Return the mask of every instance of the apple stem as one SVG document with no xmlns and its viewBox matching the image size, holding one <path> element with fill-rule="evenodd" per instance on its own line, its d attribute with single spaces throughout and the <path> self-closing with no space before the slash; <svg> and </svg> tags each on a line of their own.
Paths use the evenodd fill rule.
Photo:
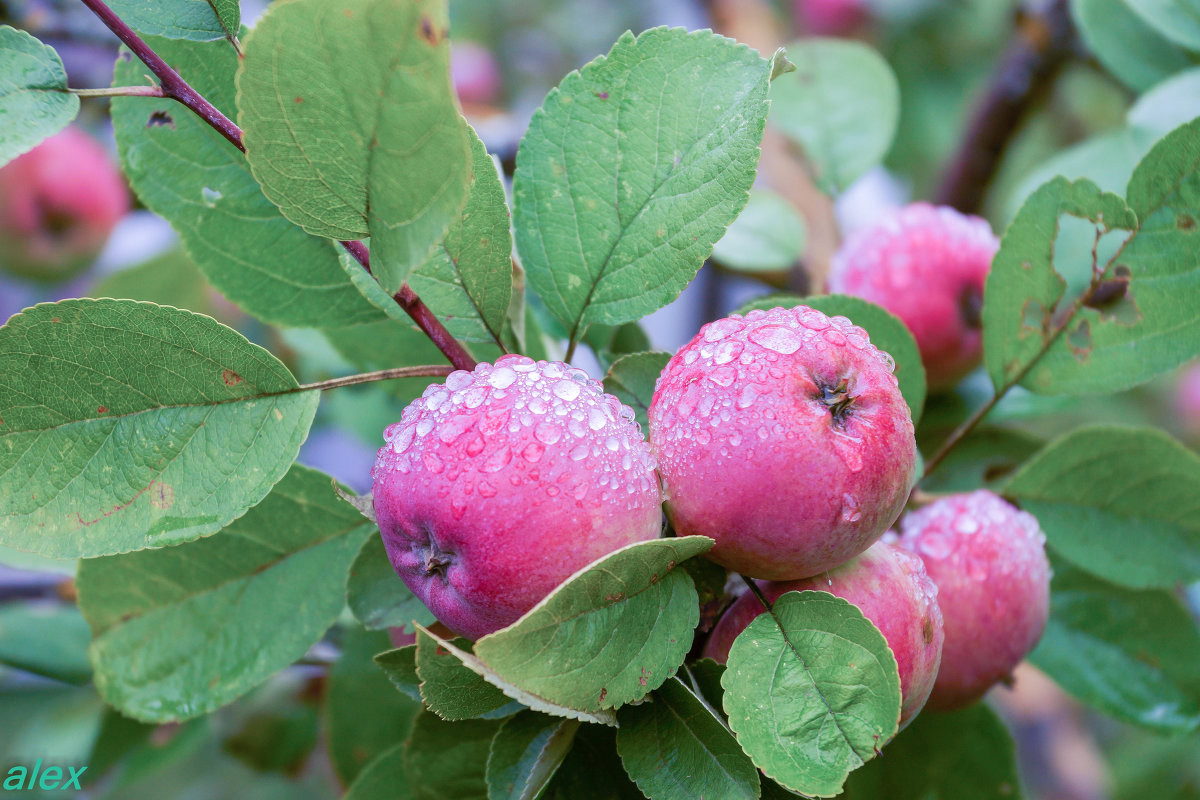
<svg viewBox="0 0 1200 800">
<path fill-rule="evenodd" d="M 85 89 L 67 89 L 66 91 L 79 97 L 165 97 L 162 87 L 155 85 L 143 86 L 116 87 Z"/>
<path fill-rule="evenodd" d="M 444 377 L 450 374 L 453 368 L 442 365 L 424 365 L 386 369 L 372 372 L 357 374 L 310 384 L 301 385 L 298 390 L 326 390 L 378 381 L 420 377 Z"/>
<path fill-rule="evenodd" d="M 176 100 L 196 114 L 242 152 L 246 152 L 241 129 L 193 88 L 102 0 L 81 0 L 85 5 L 142 61 L 161 82 L 160 94 L 156 95 Z M 392 297 L 446 357 L 456 369 L 472 370 L 477 362 L 446 329 L 432 312 L 406 284 Z M 366 248 L 361 241 L 342 241 L 342 246 L 370 273 L 369 256 Z M 146 96 L 140 91 L 124 93 Z"/>
</svg>

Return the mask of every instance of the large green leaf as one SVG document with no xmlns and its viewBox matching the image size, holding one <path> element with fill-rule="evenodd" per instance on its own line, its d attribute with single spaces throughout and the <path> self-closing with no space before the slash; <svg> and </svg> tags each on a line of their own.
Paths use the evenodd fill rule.
<svg viewBox="0 0 1200 800">
<path fill-rule="evenodd" d="M 309 235 L 285 218 L 265 196 L 250 171 L 245 156 L 208 125 L 174 101 L 164 98 L 113 98 L 111 112 L 123 169 L 141 202 L 173 224 L 194 262 L 224 296 L 258 318 L 283 325 L 326 327 L 352 325 L 378 320 L 383 316 L 347 281 L 334 243 Z M 150 37 L 147 42 L 198 91 L 229 115 L 234 111 L 234 76 L 239 61 L 236 51 L 225 42 L 198 43 Z M 144 86 L 146 67 L 123 51 L 114 70 L 113 86 Z"/>
<path fill-rule="evenodd" d="M 409 279 L 410 286 L 456 337 L 467 340 L 501 342 L 513 289 L 512 243 L 509 212 L 504 189 L 495 163 L 474 131 L 468 128 L 472 155 L 472 182 L 469 196 L 461 214 L 452 224 L 431 258 L 415 270 Z"/>
<path fill-rule="evenodd" d="M 109 275 L 92 287 L 87 294 L 91 297 L 137 300 L 172 306 L 215 317 L 218 315 L 217 296 L 210 288 L 203 275 L 182 250 L 174 249 L 136 266 Z"/>
<path fill-rule="evenodd" d="M 663 352 L 647 352 L 624 355 L 618 358 L 610 365 L 603 379 L 605 391 L 615 396 L 635 411 L 637 420 L 644 430 L 648 428 L 648 410 L 656 387 L 657 379 L 671 358 L 670 354 Z"/>
<path fill-rule="evenodd" d="M 624 772 L 615 747 L 615 733 L 612 729 L 591 725 L 584 725 L 577 731 L 572 748 L 561 765 L 546 793 L 547 800 L 646 800 L 644 796 Z"/>
<path fill-rule="evenodd" d="M 438 655 L 448 654 L 456 659 L 465 667 L 521 705 L 545 714 L 615 727 L 617 723 L 614 712 L 606 710 L 587 712 L 562 706 L 506 680 L 484 663 L 469 650 L 460 647 L 461 642 L 447 640 L 418 625 L 419 635 L 438 644 Z M 377 656 L 376 661 L 399 691 L 410 695 L 420 679 L 416 666 L 416 647 L 397 649 Z M 466 686 L 474 696 L 453 703 L 461 708 L 487 700 L 488 696 L 481 692 L 476 684 L 470 684 L 461 676 L 455 676 L 455 681 Z M 482 718 L 499 718 L 507 715 L 517 707 L 509 704 L 484 714 Z M 449 665 L 444 661 L 440 668 L 449 672 Z M 422 687 L 416 695 L 423 700 L 424 696 Z"/>
<path fill-rule="evenodd" d="M 981 703 L 954 713 L 923 713 L 889 745 L 884 754 L 850 776 L 844 796 L 845 800 L 1017 800 L 1022 797 L 1013 741 L 1003 722 L 985 705 Z"/>
<path fill-rule="evenodd" d="M 0 664 L 14 667 L 36 674 L 71 683 L 82 684 L 90 682 L 92 671 L 86 655 L 90 633 L 86 622 L 74 606 L 48 606 L 36 603 L 8 603 L 0 606 Z"/>
<path fill-rule="evenodd" d="M 804 218 L 786 199 L 772 192 L 752 188 L 747 205 L 730 226 L 723 237 L 714 246 L 712 258 L 724 266 L 746 272 L 775 271 L 789 269 L 802 255 L 805 243 L 806 229 Z"/>
<path fill-rule="evenodd" d="M 1152 27 L 1134 9 L 1144 0 L 1071 0 L 1071 11 L 1075 23 L 1089 49 L 1103 65 L 1124 83 L 1134 90 L 1143 90 L 1194 63 L 1194 58 Z"/>
<path fill-rule="evenodd" d="M 1050 618 L 1045 633 L 1029 659 L 1077 699 L 1120 720 L 1164 732 L 1185 732 L 1200 729 L 1200 631 L 1178 599 L 1165 591 L 1123 589 L 1056 562 L 1052 586 Z"/>
<path fill-rule="evenodd" d="M 675 673 L 691 647 L 693 630 L 699 622 L 697 596 L 688 572 L 676 568 L 680 562 L 708 550 L 713 542 L 705 536 L 659 539 L 628 545 L 579 571 L 515 623 L 475 642 L 475 655 L 503 679 L 561 706 L 588 712 L 612 709 L 645 696 Z"/>
<path fill-rule="evenodd" d="M 1071 348 L 1082 347 L 1077 336 L 1060 337 L 1056 334 L 1057 316 L 1068 285 L 1056 268 L 1056 243 L 1060 228 L 1060 217 L 1068 215 L 1092 223 L 1096 236 L 1118 231 L 1131 231 L 1137 227 L 1137 215 L 1119 196 L 1101 191 L 1089 180 L 1070 181 L 1058 176 L 1036 190 L 1026 201 L 1005 233 L 987 279 L 983 312 L 985 360 L 994 385 L 999 389 L 1020 378 L 1047 348 L 1054 347 L 1056 342 L 1074 359 Z M 1036 390 L 1034 375 L 1039 375 L 1043 384 L 1052 379 L 1044 369 L 1044 357 L 1034 372 L 1025 378 L 1026 385 Z"/>
<path fill-rule="evenodd" d="M 310 426 L 320 396 L 317 391 L 303 391 L 281 362 L 231 329 L 199 314 L 148 303 L 112 300 L 69 300 L 25 310 L 0 327 L 0 544 L 59 558 L 90 557 L 176 544 L 217 532 L 263 498 L 290 467 Z"/>
<path fill-rule="evenodd" d="M 267 196 L 292 220 L 312 234 L 338 239 L 372 238 L 372 269 L 389 294 L 399 290 L 414 268 L 425 262 L 459 213 L 467 197 L 472 165 L 466 126 L 458 112 L 449 76 L 448 16 L 446 0 L 347 0 L 333 5 L 323 0 L 295 0 L 273 5 L 245 41 L 245 57 L 238 73 L 238 109 L 252 170 Z"/>
<path fill-rule="evenodd" d="M 809 38 L 787 45 L 788 58 L 796 65 L 796 70 L 777 79 L 771 87 L 772 107 L 770 121 L 801 146 L 822 189 L 831 194 L 840 193 L 865 172 L 880 163 L 891 147 L 899 119 L 900 101 L 898 83 L 890 67 L 877 51 L 863 43 L 842 39 Z"/>
<path fill-rule="evenodd" d="M 1093 426 L 1074 430 L 1045 447 L 1013 476 L 1003 493 L 1019 500 L 1023 508 L 1036 516 L 1053 549 L 1079 566 L 1116 584 L 1137 588 L 1156 587 L 1165 588 L 1200 580 L 1200 457 L 1158 429 L 1111 426 Z"/>
<path fill-rule="evenodd" d="M 753 309 L 769 310 L 778 307 L 790 308 L 801 304 L 817 309 L 830 316 L 843 316 L 866 331 L 872 344 L 889 355 L 895 364 L 894 372 L 901 392 L 909 406 L 914 425 L 919 422 L 923 411 L 926 394 L 926 375 L 915 340 L 909 330 L 896 316 L 879 306 L 856 297 L 834 294 L 803 297 L 791 295 L 779 294 L 753 300 L 740 308 L 737 313 L 744 314 Z"/>
<path fill-rule="evenodd" d="M 265 500 L 215 536 L 178 546 L 83 561 L 77 580 L 81 608 L 95 635 L 90 652 L 98 688 L 106 701 L 130 717 L 162 723 L 205 714 L 236 698 L 300 657 L 326 630 L 343 610 L 345 576 L 370 527 L 349 505 L 339 500 L 327 475 L 296 465 Z"/>
<path fill-rule="evenodd" d="M 1023 375 L 1022 384 L 1040 393 L 1081 394 L 1114 391 L 1137 385 L 1200 354 L 1200 308 L 1189 300 L 1200 288 L 1200 142 L 1199 119 L 1165 136 L 1136 167 L 1127 191 L 1127 205 L 1114 195 L 1102 194 L 1089 182 L 1057 179 L 1042 187 L 1027 201 L 1005 235 L 988 279 L 984 316 L 985 356 L 990 374 L 998 387 Z M 1108 261 L 1098 260 L 1091 290 L 1076 302 L 1078 307 L 1059 336 L 1060 320 L 1067 312 L 1063 276 L 1068 266 L 1056 261 L 1055 238 L 1062 213 L 1089 219 L 1099 234 L 1118 228 L 1132 233 Z"/>
<path fill-rule="evenodd" d="M 773 604 L 771 612 L 755 618 L 735 640 L 721 682 L 724 689 L 723 705 L 739 743 L 764 773 L 787 788 L 810 796 L 830 797 L 839 793 L 847 775 L 870 760 L 897 731 L 901 704 L 897 663 L 882 634 L 855 606 L 826 592 L 788 592 Z"/>
<path fill-rule="evenodd" d="M 347 600 L 352 613 L 367 629 L 378 630 L 393 627 L 403 627 L 411 631 L 413 622 L 428 625 L 434 623 L 434 616 L 397 575 L 388 558 L 381 536 L 369 536 L 351 568 L 347 585 Z"/>
<path fill-rule="evenodd" d="M 767 90 L 772 64 L 747 47 L 707 31 L 655 28 L 636 36 L 624 34 L 609 52 L 567 76 L 534 115 L 518 151 L 514 193 L 514 219 L 517 247 L 531 282 L 553 317 L 564 326 L 573 342 L 593 323 L 616 324 L 635 320 L 675 299 L 745 204 L 754 179 L 767 107 Z"/>
<path fill-rule="evenodd" d="M 420 702 L 394 691 L 387 677 L 373 661 L 374 655 L 388 649 L 390 645 L 387 634 L 354 627 L 347 629 L 341 643 L 341 655 L 329 670 L 324 709 L 324 720 L 330 760 L 340 780 L 349 785 L 390 748 L 403 743 L 409 734 L 413 718 L 420 709 Z"/>
<path fill-rule="evenodd" d="M 196 41 L 209 41 L 227 38 L 231 40 L 236 38 L 240 25 L 240 9 L 237 0 L 110 0 L 109 5 L 128 25 L 141 34 Z"/>
<path fill-rule="evenodd" d="M 1200 51 L 1200 4 L 1195 0 L 1137 0 L 1130 3 L 1130 8 L 1165 38 L 1191 51 Z"/>
<path fill-rule="evenodd" d="M 431 712 L 422 712 L 416 719 L 411 736 L 405 748 L 404 765 L 415 800 L 487 800 L 486 766 L 491 743 L 500 726 L 499 721 L 473 720 L 446 723 Z"/>
<path fill-rule="evenodd" d="M 422 627 L 417 635 L 416 670 L 420 681 L 420 693 L 427 707 L 441 718 L 454 721 L 483 717 L 492 718 L 493 713 L 510 705 L 510 700 L 501 690 L 489 683 L 481 676 L 464 665 L 453 652 L 443 647 Z M 463 638 L 452 642 L 458 650 L 469 651 L 470 643 Z"/>
<path fill-rule="evenodd" d="M 67 92 L 66 71 L 56 51 L 25 32 L 3 24 L 0 28 L 0 166 L 31 149 L 46 138 L 65 128 L 79 112 L 79 98 Z"/>
<path fill-rule="evenodd" d="M 652 694 L 647 702 L 622 707 L 618 714 L 617 749 L 626 771 L 646 796 L 654 800 L 721 798 L 728 800 L 757 800 L 760 791 L 758 770 L 727 728 L 678 678 L 672 678 Z"/>
<path fill-rule="evenodd" d="M 400 744 L 380 755 L 368 764 L 359 774 L 341 800 L 411 800 L 414 795 L 405 764 L 405 744 Z"/>
<path fill-rule="evenodd" d="M 492 742 L 487 764 L 488 800 L 535 800 L 550 782 L 569 751 L 580 724 L 578 721 L 550 716 L 526 709 L 505 721 Z"/>
</svg>

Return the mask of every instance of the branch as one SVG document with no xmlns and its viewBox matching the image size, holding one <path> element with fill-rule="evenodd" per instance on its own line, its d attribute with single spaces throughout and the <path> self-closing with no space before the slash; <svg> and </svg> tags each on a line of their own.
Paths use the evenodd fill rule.
<svg viewBox="0 0 1200 800">
<path fill-rule="evenodd" d="M 161 82 L 161 96 L 176 100 L 195 113 L 241 151 L 246 152 L 240 128 L 194 89 L 172 68 L 102 0 L 81 0 L 85 5 L 142 61 Z M 434 343 L 456 369 L 473 369 L 476 362 L 412 290 L 405 284 L 394 296 L 395 300 Z M 370 273 L 369 254 L 361 241 L 343 241 L 342 246 Z"/>
<path fill-rule="evenodd" d="M 964 213 L 976 213 L 980 210 L 986 190 L 998 169 L 1004 154 L 1024 118 L 1052 87 L 1055 79 L 1072 54 L 1075 36 L 1070 17 L 1068 0 L 1040 0 L 1036 9 L 1021 17 L 1014 37 L 993 73 L 985 94 L 973 114 L 964 138 L 945 173 L 935 197 L 936 204 L 951 206 Z"/>
</svg>

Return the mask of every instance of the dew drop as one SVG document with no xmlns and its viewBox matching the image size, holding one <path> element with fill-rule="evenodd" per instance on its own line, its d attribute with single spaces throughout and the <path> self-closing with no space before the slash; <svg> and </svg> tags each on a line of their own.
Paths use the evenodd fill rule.
<svg viewBox="0 0 1200 800">
<path fill-rule="evenodd" d="M 597 406 L 593 406 L 588 409 L 588 426 L 594 431 L 600 431 L 605 425 L 607 420 L 601 409 Z"/>
<path fill-rule="evenodd" d="M 415 432 L 418 437 L 423 437 L 433 430 L 434 424 L 432 420 L 428 419 L 422 419 L 416 426 Z"/>
<path fill-rule="evenodd" d="M 745 328 L 745 324 L 739 320 L 731 318 L 724 318 L 711 323 L 705 327 L 704 340 L 708 342 L 714 342 L 723 339 L 732 334 L 740 331 Z"/>
<path fill-rule="evenodd" d="M 721 343 L 716 349 L 714 353 L 714 362 L 719 365 L 728 363 L 741 354 L 743 347 L 741 342 L 734 340 L 728 340 Z"/>
<path fill-rule="evenodd" d="M 918 540 L 918 549 L 925 555 L 931 558 L 939 560 L 945 559 L 952 551 L 952 547 L 948 539 L 943 535 L 936 533 L 927 533 Z"/>
<path fill-rule="evenodd" d="M 472 373 L 464 370 L 458 370 L 450 374 L 447 378 L 445 383 L 446 387 L 452 391 L 459 391 L 464 389 L 473 384 L 473 378 Z"/>
<path fill-rule="evenodd" d="M 752 341 L 769 350 L 786 355 L 794 353 L 799 349 L 802 343 L 802 337 L 793 329 L 777 325 L 767 325 L 751 331 L 748 338 Z"/>
<path fill-rule="evenodd" d="M 413 428 L 407 426 L 400 429 L 399 431 L 391 441 L 391 447 L 396 454 L 401 454 L 407 451 L 413 440 L 414 436 L 414 432 Z"/>
<path fill-rule="evenodd" d="M 607 449 L 613 452 L 618 451 L 619 447 L 619 442 L 615 436 L 611 436 L 606 439 L 605 445 Z"/>
<path fill-rule="evenodd" d="M 583 461 L 587 456 L 589 451 L 587 444 L 580 444 L 571 450 L 569 454 L 570 458 L 575 461 Z"/>
<path fill-rule="evenodd" d="M 524 459 L 531 463 L 535 463 L 540 460 L 545 450 L 545 446 L 539 442 L 535 441 L 529 443 L 522 449 L 521 454 Z"/>
<path fill-rule="evenodd" d="M 724 387 L 728 387 L 736 380 L 737 374 L 736 370 L 730 366 L 721 366 L 714 370 L 708 375 L 708 379 L 719 386 Z"/>
<path fill-rule="evenodd" d="M 488 383 L 493 387 L 499 389 L 506 389 L 517 379 L 517 373 L 508 367 L 500 366 L 493 370 L 488 379 Z"/>
<path fill-rule="evenodd" d="M 736 404 L 739 409 L 745 409 L 750 407 L 754 402 L 758 394 L 757 389 L 753 383 L 747 383 L 739 394 L 737 399 Z"/>
<path fill-rule="evenodd" d="M 512 457 L 510 447 L 504 446 L 492 453 L 485 461 L 481 468 L 482 472 L 493 473 L 498 472 L 510 463 Z"/>
<path fill-rule="evenodd" d="M 467 455 L 472 457 L 478 455 L 484 449 L 485 443 L 482 437 L 476 436 L 467 444 L 466 451 Z"/>
<path fill-rule="evenodd" d="M 534 435 L 537 440 L 547 445 L 553 445 L 561 439 L 562 433 L 560 428 L 553 423 L 547 422 L 542 422 L 537 425 L 534 430 Z"/>
<path fill-rule="evenodd" d="M 485 480 L 479 483 L 478 490 L 480 496 L 487 498 L 494 497 L 497 493 L 496 487 L 491 483 Z"/>
<path fill-rule="evenodd" d="M 580 395 L 580 384 L 573 380 L 561 380 L 554 384 L 552 391 L 555 396 L 565 401 L 573 401 Z"/>
<path fill-rule="evenodd" d="M 474 415 L 462 414 L 453 417 L 443 422 L 438 431 L 438 436 L 441 441 L 446 444 L 451 444 L 474 425 L 476 419 Z"/>
<path fill-rule="evenodd" d="M 423 462 L 426 468 L 431 473 L 438 474 L 444 471 L 444 462 L 434 451 L 428 451 L 423 456 Z"/>
</svg>

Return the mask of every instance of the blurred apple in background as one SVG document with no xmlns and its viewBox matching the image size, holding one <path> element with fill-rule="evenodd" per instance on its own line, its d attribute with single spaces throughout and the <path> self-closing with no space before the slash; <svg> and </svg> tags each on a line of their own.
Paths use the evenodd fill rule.
<svg viewBox="0 0 1200 800">
<path fill-rule="evenodd" d="M 77 127 L 69 127 L 0 169 L 0 268 L 16 276 L 47 283 L 63 281 L 81 273 L 95 260 L 116 224 L 130 209 L 129 191 L 111 156 L 102 145 Z"/>
<path fill-rule="evenodd" d="M 501 94 L 502 84 L 499 66 L 490 51 L 482 45 L 469 40 L 458 40 L 451 43 L 451 75 L 453 84 L 461 102 L 468 109 L 473 106 L 495 106 Z"/>
</svg>

